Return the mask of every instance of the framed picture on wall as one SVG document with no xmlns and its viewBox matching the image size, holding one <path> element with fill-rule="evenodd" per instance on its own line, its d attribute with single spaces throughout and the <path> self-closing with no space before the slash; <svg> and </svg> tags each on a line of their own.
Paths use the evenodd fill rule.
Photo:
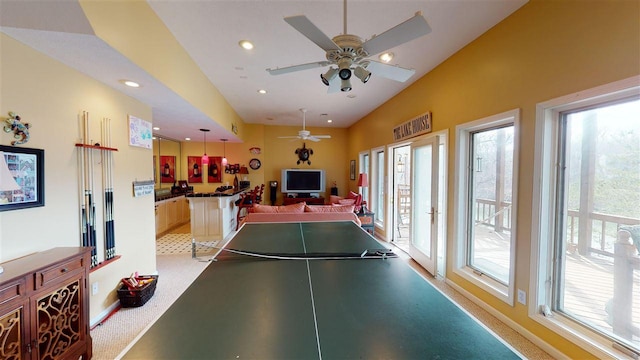
<svg viewBox="0 0 640 360">
<path fill-rule="evenodd" d="M 0 211 L 5 211 L 44 206 L 44 150 L 40 149 L 0 146 Z"/>
<path fill-rule="evenodd" d="M 222 183 L 222 175 L 223 171 L 222 164 L 222 157 L 215 157 L 209 156 L 209 163 L 207 172 L 208 178 L 208 183 Z"/>
<path fill-rule="evenodd" d="M 203 183 L 203 177 L 202 170 L 203 172 L 202 162 L 202 158 L 198 156 L 188 156 L 188 178 L 190 183 Z"/>
<path fill-rule="evenodd" d="M 350 163 L 350 180 L 355 180 L 356 178 L 356 162 L 355 160 L 351 160 Z"/>
<path fill-rule="evenodd" d="M 152 123 L 138 118 L 130 115 L 128 116 L 129 128 L 129 145 L 149 149 L 151 149 L 152 145 Z"/>
<path fill-rule="evenodd" d="M 175 170 L 176 156 L 166 156 L 162 155 L 164 156 L 160 156 L 160 173 L 161 183 L 173 183 L 175 180 Z"/>
</svg>

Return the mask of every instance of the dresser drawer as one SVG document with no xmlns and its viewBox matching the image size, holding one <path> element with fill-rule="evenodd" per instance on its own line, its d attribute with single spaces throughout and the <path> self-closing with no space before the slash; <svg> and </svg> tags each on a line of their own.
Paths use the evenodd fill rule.
<svg viewBox="0 0 640 360">
<path fill-rule="evenodd" d="M 4 304 L 9 302 L 24 295 L 25 291 L 25 280 L 24 278 L 14 282 L 2 285 L 0 289 L 0 305 L 4 305 Z"/>
<path fill-rule="evenodd" d="M 35 286 L 36 289 L 48 285 L 48 284 L 56 281 L 56 279 L 69 274 L 83 268 L 85 265 L 82 258 L 78 258 L 59 264 L 54 267 L 47 269 L 41 271 L 36 273 Z"/>
</svg>

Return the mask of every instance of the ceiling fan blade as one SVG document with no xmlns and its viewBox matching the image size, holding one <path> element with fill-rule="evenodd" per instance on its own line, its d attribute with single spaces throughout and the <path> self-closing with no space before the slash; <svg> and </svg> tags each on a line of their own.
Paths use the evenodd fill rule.
<svg viewBox="0 0 640 360">
<path fill-rule="evenodd" d="M 280 136 L 277 138 L 288 139 L 297 139 L 301 137 L 297 136 Z"/>
<path fill-rule="evenodd" d="M 317 27 L 304 15 L 297 15 L 283 18 L 286 22 L 306 37 L 325 51 L 334 50 L 341 50 L 339 46 L 335 44 L 335 42 L 325 34 Z"/>
<path fill-rule="evenodd" d="M 382 52 L 422 36 L 432 31 L 426 20 L 422 15 L 421 12 L 417 12 L 415 16 L 378 35 L 365 42 L 362 46 L 367 52 L 371 56 Z"/>
<path fill-rule="evenodd" d="M 319 142 L 320 140 L 320 139 L 314 136 L 310 136 L 308 137 L 304 140 L 309 140 L 315 142 Z"/>
<path fill-rule="evenodd" d="M 317 62 L 309 63 L 297 65 L 287 67 L 271 69 L 271 68 L 265 69 L 272 75 L 277 75 L 300 71 L 320 67 L 326 66 L 330 64 L 328 61 L 321 61 Z"/>
<path fill-rule="evenodd" d="M 366 67 L 373 75 L 401 82 L 404 82 L 416 73 L 414 69 L 408 69 L 397 66 L 369 60 L 369 63 Z"/>
<path fill-rule="evenodd" d="M 311 135 L 314 137 L 320 139 L 328 139 L 332 137 L 329 135 Z"/>
</svg>

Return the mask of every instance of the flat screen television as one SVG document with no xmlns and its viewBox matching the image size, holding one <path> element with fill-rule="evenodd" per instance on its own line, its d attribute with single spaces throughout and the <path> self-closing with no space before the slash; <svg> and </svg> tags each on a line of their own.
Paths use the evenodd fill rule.
<svg viewBox="0 0 640 360">
<path fill-rule="evenodd" d="M 321 193 L 325 192 L 325 172 L 321 169 L 282 169 L 281 190 L 284 193 L 297 193 L 299 197 L 306 194 Z"/>
</svg>

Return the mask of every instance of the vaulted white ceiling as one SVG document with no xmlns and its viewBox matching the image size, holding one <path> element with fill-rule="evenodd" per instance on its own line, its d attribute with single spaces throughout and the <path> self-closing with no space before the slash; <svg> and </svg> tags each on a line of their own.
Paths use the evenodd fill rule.
<svg viewBox="0 0 640 360">
<path fill-rule="evenodd" d="M 347 31 L 366 40 L 391 28 L 421 11 L 432 29 L 431 33 L 389 50 L 395 54 L 392 64 L 416 70 L 415 76 L 402 83 L 373 75 L 366 85 L 352 77 L 353 91 L 329 93 L 319 77 L 328 68 L 318 68 L 274 76 L 269 74 L 266 69 L 326 60 L 324 51 L 285 22 L 283 17 L 303 14 L 330 38 L 343 33 L 343 1 L 218 0 L 202 1 L 178 0 L 147 0 L 151 7 L 212 83 L 246 123 L 301 126 L 300 108 L 306 108 L 306 126 L 347 128 L 394 96 L 523 5 L 527 0 L 442 0 L 408 1 L 350 0 L 347 4 Z M 224 129 L 96 36 L 77 1 L 49 0 L 36 1 L 2 0 L 0 4 L 0 31 L 153 107 L 153 125 L 161 127 L 159 134 L 177 139 L 188 137 L 199 139 L 199 127 L 212 128 L 210 139 L 234 136 Z M 125 78 L 140 82 L 144 87 L 137 89 L 124 88 L 117 80 Z M 256 45 L 252 51 L 243 50 L 237 43 L 241 40 L 249 40 Z M 261 89 L 268 91 L 264 95 L 257 92 Z"/>
</svg>

